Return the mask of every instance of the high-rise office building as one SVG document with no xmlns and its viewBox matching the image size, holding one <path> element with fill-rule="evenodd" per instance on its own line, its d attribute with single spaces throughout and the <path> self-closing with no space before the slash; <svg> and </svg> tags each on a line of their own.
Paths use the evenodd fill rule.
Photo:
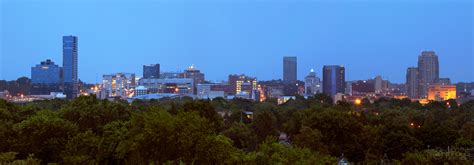
<svg viewBox="0 0 474 165">
<path fill-rule="evenodd" d="M 418 94 L 419 92 L 419 97 L 423 98 L 427 98 L 428 88 L 431 84 L 432 85 L 436 84 L 439 79 L 439 64 L 438 57 L 435 53 L 434 51 L 423 51 L 421 55 L 419 56 L 418 61 L 418 67 L 419 77 L 418 79 L 419 83 Z"/>
<path fill-rule="evenodd" d="M 320 93 L 322 93 L 322 85 L 319 77 L 316 76 L 316 74 L 312 68 L 310 72 L 305 78 L 305 94 L 308 95 L 314 95 Z"/>
<path fill-rule="evenodd" d="M 291 57 L 284 57 L 283 60 L 283 81 L 287 83 L 297 82 L 297 57 L 293 57 L 295 56 Z"/>
<path fill-rule="evenodd" d="M 344 66 L 338 65 L 327 65 L 323 67 L 323 93 L 327 94 L 333 97 L 335 95 L 338 93 L 345 93 L 346 82 L 345 81 L 345 70 Z"/>
<path fill-rule="evenodd" d="M 75 36 L 63 36 L 63 75 L 64 91 L 68 99 L 69 98 L 74 98 L 77 96 L 78 92 L 78 38 Z"/>
<path fill-rule="evenodd" d="M 381 76 L 376 76 L 374 80 L 374 85 L 375 93 L 378 94 L 379 94 L 383 92 L 383 80 Z"/>
<path fill-rule="evenodd" d="M 418 99 L 419 97 L 419 92 L 418 90 L 419 86 L 419 82 L 418 78 L 419 76 L 419 72 L 417 67 L 410 67 L 407 69 L 406 80 L 406 92 L 408 97 L 412 99 Z"/>
<path fill-rule="evenodd" d="M 60 84 L 61 80 L 61 68 L 52 61 L 49 59 L 45 60 L 47 61 L 43 61 L 39 64 L 31 68 L 31 78 L 32 84 Z"/>
<path fill-rule="evenodd" d="M 143 65 L 143 78 L 160 78 L 160 64 L 151 64 L 149 65 Z"/>
<path fill-rule="evenodd" d="M 45 60 L 47 61 L 43 61 L 39 64 L 31 68 L 31 87 L 30 94 L 37 95 L 48 95 L 52 92 L 58 92 L 60 91 L 61 79 L 61 68 L 52 61 L 49 59 Z"/>
</svg>

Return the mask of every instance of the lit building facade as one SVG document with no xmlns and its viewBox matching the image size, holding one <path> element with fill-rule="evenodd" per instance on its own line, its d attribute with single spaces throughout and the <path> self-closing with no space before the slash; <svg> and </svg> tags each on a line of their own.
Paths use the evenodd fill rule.
<svg viewBox="0 0 474 165">
<path fill-rule="evenodd" d="M 305 84 L 304 91 L 305 95 L 314 95 L 320 93 L 322 93 L 322 85 L 319 77 L 316 76 L 316 74 L 312 68 L 310 72 L 305 78 Z"/>
<path fill-rule="evenodd" d="M 250 77 L 242 74 L 243 75 L 238 75 L 232 74 L 234 75 L 229 75 L 228 79 L 229 91 L 228 89 L 229 94 L 235 95 L 237 94 L 246 93 L 250 95 L 252 95 L 253 92 L 258 90 L 257 81 L 258 80 L 254 77 Z"/>
<path fill-rule="evenodd" d="M 346 82 L 345 81 L 345 70 L 344 66 L 340 65 L 327 65 L 323 67 L 323 93 L 327 94 L 333 97 L 334 96 L 338 93 L 345 93 Z"/>
<path fill-rule="evenodd" d="M 101 89 L 105 92 L 107 97 L 118 97 L 123 98 L 132 97 L 134 93 L 133 94 L 135 86 L 136 88 L 136 83 L 135 74 L 131 73 L 115 73 L 117 74 L 103 75 L 102 85 L 101 83 Z"/>
<path fill-rule="evenodd" d="M 139 81 L 139 85 L 144 87 L 148 89 L 149 93 L 169 93 L 183 95 L 193 95 L 193 91 L 192 89 L 194 85 L 193 83 L 193 79 L 187 78 L 179 78 L 175 79 L 140 79 Z"/>
<path fill-rule="evenodd" d="M 456 86 L 454 85 L 445 85 L 438 84 L 434 85 L 430 85 L 428 88 L 428 100 L 442 101 L 452 99 L 456 99 Z"/>
</svg>

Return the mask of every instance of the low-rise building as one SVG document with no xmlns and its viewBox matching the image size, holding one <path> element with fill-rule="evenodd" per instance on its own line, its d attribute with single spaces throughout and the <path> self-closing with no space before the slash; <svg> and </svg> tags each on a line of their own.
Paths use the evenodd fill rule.
<svg viewBox="0 0 474 165">
<path fill-rule="evenodd" d="M 7 100 L 9 96 L 9 92 L 6 90 L 1 92 L 0 93 L 0 99 L 2 99 Z"/>
<path fill-rule="evenodd" d="M 214 89 L 213 86 L 215 86 L 215 85 L 220 87 L 222 85 L 220 84 L 206 83 L 208 84 L 198 84 L 197 87 L 197 93 L 196 97 L 199 99 L 211 99 L 211 100 L 215 98 L 220 97 L 224 98 L 225 96 L 225 92 L 223 89 L 219 90 L 219 89 L 221 88 L 217 88 L 218 90 Z"/>
<path fill-rule="evenodd" d="M 140 79 L 139 81 L 139 85 L 144 87 L 148 89 L 148 93 L 171 93 L 183 95 L 193 95 L 193 89 L 194 83 L 193 79 L 187 78 L 178 78 L 174 79 Z"/>
<path fill-rule="evenodd" d="M 456 99 L 456 86 L 454 85 L 447 85 L 438 84 L 434 85 L 430 85 L 428 88 L 428 100 L 442 101 L 452 99 Z"/>
<path fill-rule="evenodd" d="M 135 88 L 134 91 L 134 95 L 133 95 L 134 97 L 139 96 L 145 95 L 148 94 L 148 89 L 143 86 L 139 86 Z"/>
<path fill-rule="evenodd" d="M 107 97 L 114 97 L 127 98 L 133 96 L 133 89 L 134 89 L 136 85 L 135 74 L 131 73 L 117 73 L 115 74 L 103 75 L 103 78 L 101 86 L 101 90 L 102 90 L 106 93 Z"/>
</svg>

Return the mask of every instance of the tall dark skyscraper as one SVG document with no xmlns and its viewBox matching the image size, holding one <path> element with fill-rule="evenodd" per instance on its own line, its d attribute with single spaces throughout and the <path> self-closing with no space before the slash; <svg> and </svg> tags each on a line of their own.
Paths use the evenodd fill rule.
<svg viewBox="0 0 474 165">
<path fill-rule="evenodd" d="M 428 86 L 436 84 L 439 79 L 439 65 L 438 56 L 436 55 L 434 51 L 423 51 L 421 55 L 419 56 L 418 61 L 418 66 L 419 78 L 418 76 L 419 85 L 418 89 L 419 97 L 423 98 L 427 98 Z"/>
<path fill-rule="evenodd" d="M 283 81 L 289 83 L 298 81 L 297 80 L 297 57 L 284 57 L 283 60 Z"/>
<path fill-rule="evenodd" d="M 345 81 L 345 70 L 344 66 L 338 65 L 327 65 L 323 67 L 323 93 L 333 96 L 337 94 L 338 93 L 345 93 L 346 82 Z"/>
<path fill-rule="evenodd" d="M 419 98 L 419 94 L 418 89 L 419 81 L 418 79 L 419 75 L 418 68 L 416 67 L 410 67 L 407 69 L 406 80 L 406 88 L 407 96 L 412 99 L 416 99 Z"/>
<path fill-rule="evenodd" d="M 151 64 L 149 65 L 143 65 L 143 78 L 160 78 L 160 64 Z"/>
<path fill-rule="evenodd" d="M 67 96 L 67 98 L 73 98 L 77 96 L 78 92 L 78 38 L 75 36 L 63 36 L 63 75 L 64 91 Z"/>
</svg>

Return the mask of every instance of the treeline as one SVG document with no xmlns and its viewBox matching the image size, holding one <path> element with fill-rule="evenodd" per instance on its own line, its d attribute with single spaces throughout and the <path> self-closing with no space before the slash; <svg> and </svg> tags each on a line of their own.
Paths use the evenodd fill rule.
<svg viewBox="0 0 474 165">
<path fill-rule="evenodd" d="M 40 101 L 24 105 L 16 105 L 0 99 L 0 163 L 25 164 L 51 163 L 72 164 L 247 164 L 335 164 L 341 156 L 354 163 L 379 164 L 385 163 L 400 164 L 473 164 L 470 153 L 474 147 L 474 101 L 459 105 L 453 100 L 442 102 L 433 102 L 423 106 L 409 100 L 381 99 L 373 103 L 365 99 L 360 106 L 342 101 L 333 106 L 331 98 L 324 95 L 317 95 L 308 99 L 300 97 L 278 106 L 275 100 L 270 99 L 264 102 L 255 102 L 241 99 L 227 100 L 222 99 L 206 100 L 193 100 L 189 98 L 152 100 L 148 101 L 138 100 L 131 103 L 99 100 L 92 96 L 82 96 L 71 101 L 59 100 Z"/>
<path fill-rule="evenodd" d="M 21 77 L 16 80 L 8 81 L 4 80 L 0 80 L 0 92 L 7 91 L 12 95 L 16 96 L 17 95 L 22 94 L 26 95 L 30 94 L 31 86 L 31 81 L 29 78 L 25 77 Z"/>
</svg>

